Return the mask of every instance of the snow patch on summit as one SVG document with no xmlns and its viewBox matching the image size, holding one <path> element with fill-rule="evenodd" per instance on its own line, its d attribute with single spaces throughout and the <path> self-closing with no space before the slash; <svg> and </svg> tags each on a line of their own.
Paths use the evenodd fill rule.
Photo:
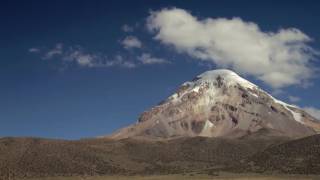
<svg viewBox="0 0 320 180">
<path fill-rule="evenodd" d="M 231 87 L 229 86 L 239 85 L 243 87 L 244 88 L 248 88 L 253 90 L 256 89 L 260 89 L 256 85 L 248 81 L 241 77 L 237 74 L 232 71 L 225 69 L 221 69 L 219 70 L 215 70 L 207 71 L 197 76 L 193 81 L 189 81 L 182 84 L 182 87 L 187 87 L 184 91 L 179 94 L 175 93 L 168 98 L 171 102 L 176 103 L 181 102 L 181 99 L 184 95 L 192 93 L 200 93 L 201 89 L 206 88 L 207 86 L 208 90 L 206 93 L 207 98 L 206 100 L 205 98 L 203 103 L 200 102 L 200 104 L 204 104 L 208 103 L 211 104 L 215 102 L 223 100 L 224 97 L 221 93 L 221 89 L 217 87 L 219 83 L 223 83 L 225 87 Z M 250 92 L 253 96 L 258 97 L 258 95 L 253 93 L 254 92 Z"/>
<path fill-rule="evenodd" d="M 259 88 L 256 85 L 244 79 L 234 72 L 230 70 L 225 69 L 222 69 L 218 70 L 214 70 L 205 72 L 203 73 L 196 77 L 198 77 L 200 82 L 212 82 L 213 80 L 216 81 L 216 80 L 219 76 L 224 78 L 224 80 L 227 84 L 228 85 L 232 85 L 239 84 L 244 87 L 247 88 L 253 89 L 254 88 Z"/>
</svg>

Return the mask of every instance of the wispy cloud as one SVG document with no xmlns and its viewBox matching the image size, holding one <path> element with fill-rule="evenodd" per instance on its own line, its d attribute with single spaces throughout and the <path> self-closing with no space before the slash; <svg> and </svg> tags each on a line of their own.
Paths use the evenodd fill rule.
<svg viewBox="0 0 320 180">
<path fill-rule="evenodd" d="M 304 107 L 306 108 L 302 108 L 311 115 L 319 120 L 320 120 L 320 109 L 313 107 Z"/>
<path fill-rule="evenodd" d="M 30 48 L 28 51 L 31 53 L 35 53 L 44 60 L 56 60 L 60 62 L 62 66 L 67 67 L 74 66 L 92 68 L 105 68 L 112 67 L 135 68 L 143 65 L 164 64 L 172 63 L 164 58 L 157 57 L 153 57 L 150 53 L 143 53 L 139 56 L 133 55 L 125 56 L 127 55 L 118 54 L 111 56 L 107 56 L 106 54 L 99 52 L 89 52 L 80 46 L 66 46 L 62 43 L 58 43 L 52 48 Z"/>
<path fill-rule="evenodd" d="M 140 48 L 142 47 L 142 43 L 141 42 L 137 37 L 133 36 L 128 36 L 124 38 L 121 42 L 121 44 L 122 44 L 124 48 L 129 49 L 136 48 Z"/>
<path fill-rule="evenodd" d="M 138 60 L 143 64 L 163 64 L 170 63 L 170 62 L 162 58 L 153 57 L 149 54 L 147 53 L 143 53 L 142 55 L 137 57 Z"/>
<path fill-rule="evenodd" d="M 61 43 L 57 43 L 54 47 L 50 49 L 41 50 L 38 48 L 34 48 L 38 50 L 37 51 L 37 52 L 41 52 L 40 55 L 43 60 L 48 60 L 55 59 L 61 61 L 61 64 L 68 66 L 72 66 L 72 65 L 81 67 L 96 68 L 110 67 L 115 66 L 129 68 L 133 68 L 137 66 L 135 62 L 127 60 L 123 60 L 125 59 L 120 55 L 117 55 L 111 58 L 110 58 L 106 55 L 102 53 L 92 53 L 88 52 L 83 48 L 79 46 L 72 46 L 66 47 Z M 34 51 L 30 51 L 28 52 L 34 53 Z"/>
<path fill-rule="evenodd" d="M 114 60 L 111 60 L 107 61 L 106 66 L 110 67 L 115 66 L 120 66 L 128 68 L 133 68 L 137 67 L 137 64 L 135 62 L 131 61 L 125 61 L 123 57 L 121 55 L 117 55 L 112 59 Z"/>
<path fill-rule="evenodd" d="M 308 44 L 312 39 L 301 31 L 295 28 L 281 29 L 277 32 L 263 32 L 255 22 L 247 22 L 239 18 L 213 18 L 199 19 L 186 10 L 175 8 L 168 9 L 166 8 L 161 10 L 152 12 L 147 20 L 147 27 L 150 31 L 155 34 L 154 38 L 164 44 L 172 46 L 178 53 L 185 53 L 200 60 L 210 62 L 220 67 L 233 69 L 239 73 L 246 75 L 251 75 L 271 86 L 276 89 L 292 85 L 305 84 L 310 78 L 314 77 L 314 69 L 311 64 L 315 57 L 319 55 L 319 52 L 310 47 Z"/>
<path fill-rule="evenodd" d="M 55 47 L 49 50 L 44 54 L 43 59 L 50 59 L 54 57 L 55 56 L 59 56 L 63 54 L 63 44 L 61 43 L 59 43 L 55 45 Z"/>
<path fill-rule="evenodd" d="M 290 102 L 295 103 L 300 101 L 301 99 L 298 97 L 294 96 L 290 96 L 288 97 Z"/>
<path fill-rule="evenodd" d="M 285 93 L 286 92 L 282 89 L 273 89 L 271 93 L 272 95 L 277 96 L 278 96 Z"/>
<path fill-rule="evenodd" d="M 31 53 L 39 53 L 40 51 L 40 49 L 38 48 L 30 48 L 28 51 Z"/>
<path fill-rule="evenodd" d="M 67 62 L 74 63 L 80 66 L 85 67 L 101 67 L 105 66 L 105 63 L 103 63 L 103 57 L 90 53 L 85 52 L 82 48 L 78 47 L 76 48 L 72 47 L 68 47 L 70 48 L 64 52 L 63 53 L 61 57 L 64 62 Z"/>
<path fill-rule="evenodd" d="M 134 27 L 130 26 L 126 24 L 125 24 L 121 27 L 122 31 L 129 33 L 127 32 L 133 32 L 134 31 Z"/>
</svg>

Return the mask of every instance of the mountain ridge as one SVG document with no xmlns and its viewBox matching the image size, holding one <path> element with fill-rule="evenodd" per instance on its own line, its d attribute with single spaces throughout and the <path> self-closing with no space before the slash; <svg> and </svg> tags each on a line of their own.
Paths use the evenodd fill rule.
<svg viewBox="0 0 320 180">
<path fill-rule="evenodd" d="M 316 134 L 320 131 L 320 123 L 313 117 L 296 106 L 288 104 L 276 99 L 256 85 L 241 77 L 233 71 L 225 69 L 207 71 L 199 75 L 191 81 L 187 81 L 180 86 L 177 91 L 161 103 L 147 111 L 143 112 L 139 118 L 136 124 L 126 127 L 114 133 L 109 137 L 117 139 L 125 138 L 135 136 L 143 136 L 153 138 L 169 138 L 185 136 L 193 137 L 194 136 L 217 137 L 223 136 L 227 137 L 241 137 L 256 131 L 262 128 L 268 128 L 282 133 L 282 136 L 295 137 L 301 137 Z"/>
</svg>

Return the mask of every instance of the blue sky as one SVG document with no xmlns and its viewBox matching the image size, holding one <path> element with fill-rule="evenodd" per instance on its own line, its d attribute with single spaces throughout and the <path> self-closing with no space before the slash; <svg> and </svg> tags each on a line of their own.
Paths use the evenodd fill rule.
<svg viewBox="0 0 320 180">
<path fill-rule="evenodd" d="M 1 1 L 0 10 L 0 64 L 0 136 L 38 136 L 52 138 L 76 139 L 84 137 L 91 137 L 108 134 L 119 128 L 135 122 L 140 113 L 156 104 L 174 92 L 177 87 L 184 82 L 207 70 L 221 68 L 230 68 L 268 91 L 281 100 L 295 104 L 312 112 L 315 116 L 319 115 L 320 82 L 319 78 L 320 20 L 319 4 L 315 1 L 202 1 L 130 1 L 40 1 L 11 1 Z"/>
</svg>

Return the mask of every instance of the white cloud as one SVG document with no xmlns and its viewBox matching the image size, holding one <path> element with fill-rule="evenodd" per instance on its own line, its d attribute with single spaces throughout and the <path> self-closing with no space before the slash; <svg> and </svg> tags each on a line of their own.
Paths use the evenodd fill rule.
<svg viewBox="0 0 320 180">
<path fill-rule="evenodd" d="M 124 24 L 121 29 L 123 30 L 121 31 L 128 32 L 133 32 L 134 30 L 134 28 L 126 24 Z"/>
<path fill-rule="evenodd" d="M 295 103 L 300 101 L 301 99 L 299 97 L 293 96 L 289 96 L 288 99 L 289 97 L 289 101 Z"/>
<path fill-rule="evenodd" d="M 112 60 L 107 61 L 106 65 L 109 67 L 114 66 L 119 66 L 127 68 L 133 68 L 137 67 L 136 63 L 132 61 L 125 61 L 124 58 L 120 55 L 116 55 L 113 59 L 114 60 Z"/>
<path fill-rule="evenodd" d="M 122 42 L 121 42 L 124 47 L 124 48 L 128 49 L 135 48 L 140 48 L 142 47 L 142 43 L 141 42 L 137 37 L 133 36 L 128 36 L 124 39 L 123 40 Z"/>
<path fill-rule="evenodd" d="M 304 110 L 317 119 L 320 120 L 320 109 L 319 109 L 312 107 L 307 107 L 303 108 Z"/>
<path fill-rule="evenodd" d="M 57 45 L 56 43 L 56 46 L 48 51 L 47 51 L 43 57 L 43 59 L 50 59 L 54 57 L 55 56 L 62 55 L 63 53 L 63 45 L 62 43 L 58 43 Z"/>
<path fill-rule="evenodd" d="M 102 58 L 96 55 L 84 52 L 85 51 L 80 48 L 75 48 L 71 47 L 65 52 L 64 53 L 62 57 L 62 60 L 66 62 L 72 62 L 80 66 L 85 67 L 100 67 L 104 66 L 104 63 L 102 62 Z"/>
<path fill-rule="evenodd" d="M 278 96 L 285 93 L 285 91 L 281 89 L 273 89 L 271 93 L 272 95 L 277 96 Z"/>
<path fill-rule="evenodd" d="M 173 46 L 179 53 L 185 53 L 198 59 L 211 62 L 220 67 L 227 68 L 231 68 L 244 75 L 251 75 L 271 86 L 274 88 L 281 88 L 286 86 L 304 83 L 313 76 L 314 71 L 311 67 L 310 63 L 319 53 L 306 44 L 312 40 L 305 34 L 296 28 L 281 29 L 277 32 L 263 32 L 254 22 L 246 22 L 239 18 L 234 18 L 230 19 L 224 18 L 213 18 L 199 19 L 183 9 L 171 8 L 173 9 L 164 9 L 157 11 L 151 13 L 147 20 L 147 27 L 150 31 L 155 33 L 155 39 L 164 44 Z"/>
<path fill-rule="evenodd" d="M 162 58 L 159 58 L 153 57 L 149 54 L 147 53 L 143 53 L 142 55 L 137 57 L 138 60 L 143 64 L 161 64 L 170 63 L 170 62 Z"/>
<path fill-rule="evenodd" d="M 95 67 L 109 67 L 116 66 L 128 68 L 132 68 L 136 67 L 136 66 L 135 62 L 126 60 L 120 55 L 116 55 L 115 57 L 110 59 L 105 55 L 101 53 L 90 53 L 86 51 L 81 47 L 80 46 L 76 46 L 64 47 L 64 45 L 60 43 L 60 44 L 55 45 L 55 47 L 44 52 L 42 59 L 47 60 L 54 59 L 61 60 L 61 63 L 65 65 L 76 65 L 82 67 L 86 67 L 90 68 Z"/>
<path fill-rule="evenodd" d="M 40 51 L 40 49 L 38 48 L 30 48 L 28 51 L 31 53 L 39 53 Z"/>
</svg>

